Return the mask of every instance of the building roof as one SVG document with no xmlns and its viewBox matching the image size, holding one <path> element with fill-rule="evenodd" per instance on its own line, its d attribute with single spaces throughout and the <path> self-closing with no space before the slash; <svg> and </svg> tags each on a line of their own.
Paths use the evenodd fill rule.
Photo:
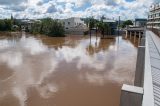
<svg viewBox="0 0 160 106">
<path fill-rule="evenodd" d="M 103 22 L 112 23 L 117 22 L 114 20 L 108 19 L 104 19 Z"/>
<path fill-rule="evenodd" d="M 147 21 L 147 19 L 140 18 L 136 18 L 138 19 L 135 19 L 135 21 Z"/>
</svg>

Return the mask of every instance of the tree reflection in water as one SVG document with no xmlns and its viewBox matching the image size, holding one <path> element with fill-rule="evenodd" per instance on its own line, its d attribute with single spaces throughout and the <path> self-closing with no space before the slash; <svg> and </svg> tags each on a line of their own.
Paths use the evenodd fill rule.
<svg viewBox="0 0 160 106">
<path fill-rule="evenodd" d="M 98 36 L 97 38 L 93 36 L 91 42 L 89 37 L 71 37 L 71 36 L 63 38 L 52 38 L 41 35 L 42 36 L 34 36 L 27 34 L 23 33 L 18 36 L 7 37 L 0 39 L 0 86 L 0 105 L 11 106 L 46 106 L 46 104 L 50 106 L 92 106 L 119 106 L 120 89 L 123 83 L 133 84 L 137 49 L 130 41 L 120 38 L 119 43 L 117 42 L 117 38 L 113 39 L 100 39 Z"/>
</svg>

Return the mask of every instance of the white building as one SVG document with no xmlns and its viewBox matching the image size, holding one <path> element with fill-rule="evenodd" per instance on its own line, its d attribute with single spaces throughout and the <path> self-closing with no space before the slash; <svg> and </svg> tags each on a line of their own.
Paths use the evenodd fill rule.
<svg viewBox="0 0 160 106">
<path fill-rule="evenodd" d="M 63 22 L 65 28 L 65 32 L 69 34 L 83 34 L 83 32 L 87 30 L 87 26 L 85 25 L 84 21 L 80 20 L 82 19 L 77 17 L 71 17 L 73 18 L 64 19 Z"/>
<path fill-rule="evenodd" d="M 65 19 L 63 20 L 64 24 L 66 30 L 78 28 L 85 28 L 84 20 L 83 22 L 80 18 L 74 17 L 72 18 Z"/>
<path fill-rule="evenodd" d="M 158 4 L 159 3 L 152 5 L 149 12 L 147 26 L 149 28 L 153 28 L 160 29 L 160 3 Z"/>
</svg>

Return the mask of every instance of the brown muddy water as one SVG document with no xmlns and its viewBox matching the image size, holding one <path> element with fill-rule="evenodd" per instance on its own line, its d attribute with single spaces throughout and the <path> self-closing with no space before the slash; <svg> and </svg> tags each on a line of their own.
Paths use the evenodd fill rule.
<svg viewBox="0 0 160 106">
<path fill-rule="evenodd" d="M 119 106 L 121 89 L 123 83 L 129 84 L 133 84 L 135 70 L 137 50 L 137 42 L 133 43 L 133 40 L 125 39 L 121 37 L 113 39 L 102 39 L 94 37 L 90 40 L 89 37 L 83 37 L 71 36 L 63 38 L 54 38 L 42 36 L 36 36 L 36 37 L 24 33 L 16 35 L 6 36 L 0 35 L 0 102 L 0 106 Z"/>
</svg>

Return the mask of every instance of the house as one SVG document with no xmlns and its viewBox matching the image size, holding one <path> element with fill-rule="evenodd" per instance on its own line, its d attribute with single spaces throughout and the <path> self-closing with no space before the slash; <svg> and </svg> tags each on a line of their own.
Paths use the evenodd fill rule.
<svg viewBox="0 0 160 106">
<path fill-rule="evenodd" d="M 28 31 L 26 30 L 31 30 L 32 26 L 35 22 L 39 22 L 40 24 L 41 20 L 35 19 L 21 19 L 20 22 L 21 22 L 21 26 L 22 30 Z"/>
<path fill-rule="evenodd" d="M 150 28 L 154 29 L 152 28 L 156 29 L 160 29 L 160 3 L 156 3 L 158 4 L 153 4 L 150 8 L 148 16 L 148 20 L 147 25 L 148 28 Z"/>
<path fill-rule="evenodd" d="M 135 27 L 145 27 L 147 24 L 147 19 L 137 19 L 139 18 L 135 19 L 135 21 L 133 23 Z"/>
<path fill-rule="evenodd" d="M 66 33 L 69 34 L 76 34 L 81 35 L 82 34 L 83 36 L 83 32 L 87 30 L 87 26 L 85 25 L 84 21 L 80 20 L 82 19 L 77 17 L 71 17 L 73 18 L 64 19 L 63 22 L 65 30 Z"/>
</svg>

